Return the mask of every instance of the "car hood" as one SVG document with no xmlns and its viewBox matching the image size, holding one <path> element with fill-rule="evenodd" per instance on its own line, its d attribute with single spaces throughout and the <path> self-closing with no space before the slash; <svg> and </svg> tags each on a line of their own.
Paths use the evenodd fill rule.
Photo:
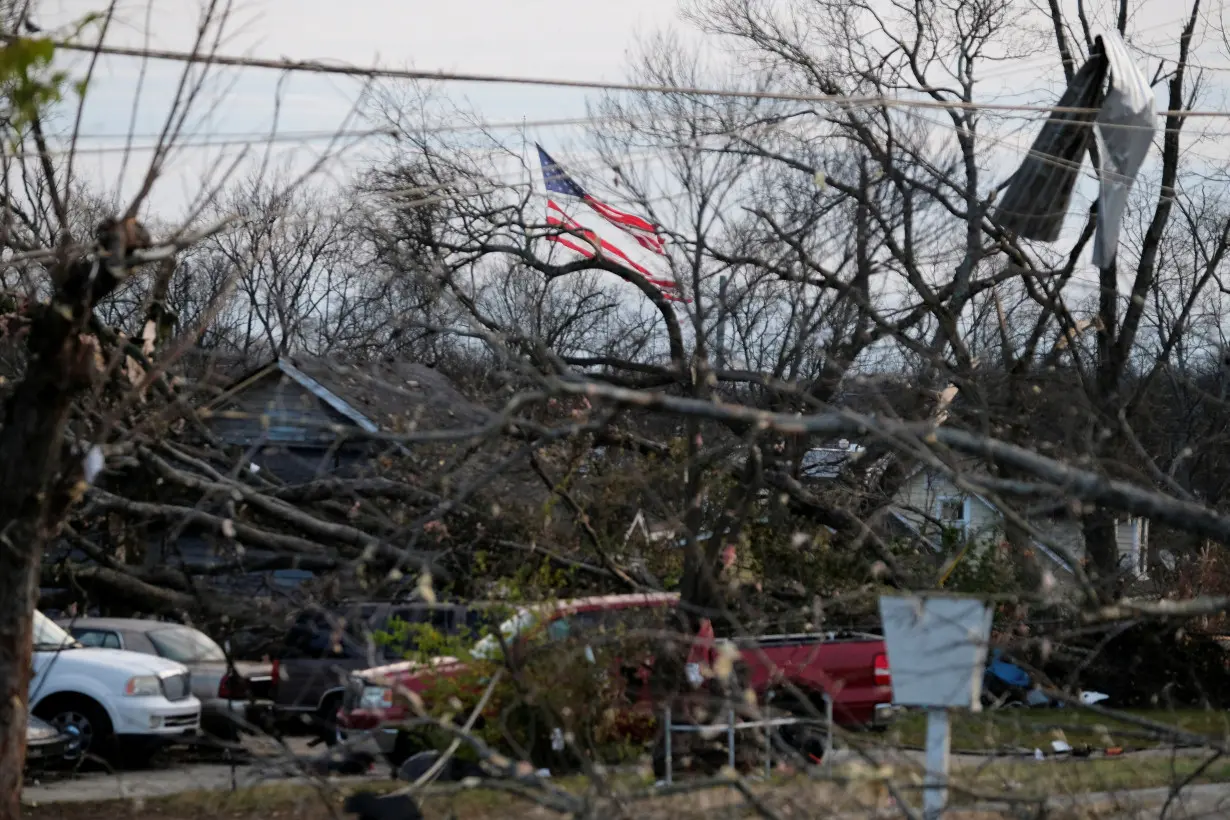
<svg viewBox="0 0 1230 820">
<path fill-rule="evenodd" d="M 86 673 L 91 669 L 106 669 L 131 675 L 156 675 L 188 671 L 185 666 L 176 662 L 156 656 L 124 650 L 100 648 L 65 649 L 59 653 L 54 662 L 63 669 L 77 670 Z M 39 652 L 38 655 L 50 655 L 58 653 Z"/>
</svg>

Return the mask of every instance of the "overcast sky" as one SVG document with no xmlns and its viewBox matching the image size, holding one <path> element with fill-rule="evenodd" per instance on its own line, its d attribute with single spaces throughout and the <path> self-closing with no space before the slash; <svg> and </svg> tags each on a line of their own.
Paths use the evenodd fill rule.
<svg viewBox="0 0 1230 820">
<path fill-rule="evenodd" d="M 680 21 L 674 0 L 625 0 L 567 4 L 554 0 L 348 0 L 238 0 L 222 53 L 363 65 L 599 80 L 624 80 L 629 52 L 639 36 L 673 25 L 690 32 Z M 325 141 L 293 142 L 294 134 L 332 132 L 344 119 L 354 103 L 360 83 L 347 78 L 297 74 L 287 78 L 268 70 L 211 69 L 214 79 L 189 131 L 189 142 L 268 131 L 273 121 L 274 100 L 281 99 L 277 128 L 286 136 L 276 147 L 281 155 L 320 149 Z M 108 56 L 100 61 L 81 125 L 80 173 L 111 191 L 133 194 L 149 153 L 135 154 L 121 180 L 120 135 L 128 134 L 142 71 L 145 75 L 132 130 L 135 145 L 152 145 L 174 97 L 183 65 Z M 197 0 L 121 0 L 119 14 L 107 38 L 110 44 L 180 50 L 190 49 L 201 7 Z M 585 93 L 567 89 L 458 85 L 451 90 L 466 97 L 488 122 L 583 117 Z M 201 191 L 201 170 L 220 167 L 240 150 L 237 146 L 209 149 L 187 148 L 155 189 L 150 206 L 165 215 L 178 213 Z M 1137 0 L 1133 5 L 1134 44 L 1147 51 L 1157 48 L 1170 54 L 1186 4 L 1168 0 Z M 1043 57 L 1000 72 L 1003 90 L 1033 95 L 1033 103 L 1054 101 L 1055 59 Z M 51 28 L 105 7 L 105 0 L 42 0 L 37 22 Z M 331 167 L 332 177 L 342 180 L 362 156 L 354 152 L 348 161 Z M 1033 129 L 1023 116 L 1022 140 L 1032 139 Z M 1114 4 L 1087 4 L 1098 17 Z M 90 153 L 90 149 L 110 146 L 112 153 Z"/>
<path fill-rule="evenodd" d="M 451 0 L 428 3 L 421 0 L 238 0 L 223 53 L 299 60 L 554 77 L 618 80 L 624 76 L 626 53 L 639 33 L 653 31 L 676 21 L 675 5 L 669 0 L 621 0 L 617 3 L 562 4 L 555 0 Z M 223 103 L 207 113 L 202 105 L 192 130 L 199 137 L 267 131 L 272 123 L 274 98 L 282 98 L 277 124 L 280 132 L 330 132 L 346 119 L 361 85 L 357 80 L 297 74 L 285 80 L 274 71 L 215 69 L 209 101 Z M 110 44 L 182 50 L 191 48 L 201 5 L 192 0 L 121 0 L 118 18 L 107 38 Z M 81 126 L 83 147 L 118 146 L 122 141 L 98 139 L 98 135 L 127 135 L 142 63 L 132 58 L 102 57 Z M 578 91 L 474 85 L 455 87 L 491 122 L 583 117 L 585 95 Z M 161 128 L 184 66 L 155 60 L 147 65 L 133 143 L 150 145 Z M 205 154 L 213 165 L 221 150 L 190 149 L 194 157 L 155 189 L 154 206 L 179 208 L 200 189 L 199 167 Z M 37 23 L 49 28 L 106 7 L 102 0 L 43 0 Z M 122 154 L 81 154 L 82 172 L 115 188 Z M 135 174 L 148 153 L 132 159 L 124 190 L 131 195 L 138 183 Z M 280 152 L 297 150 L 293 142 L 282 142 Z"/>
</svg>

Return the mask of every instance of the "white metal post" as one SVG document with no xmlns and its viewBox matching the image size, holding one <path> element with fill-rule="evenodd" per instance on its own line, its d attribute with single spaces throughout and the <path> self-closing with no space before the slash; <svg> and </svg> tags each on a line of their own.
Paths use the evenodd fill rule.
<svg viewBox="0 0 1230 820">
<path fill-rule="evenodd" d="M 938 820 L 945 810 L 948 794 L 947 784 L 949 772 L 950 734 L 949 714 L 947 708 L 927 708 L 926 744 L 926 774 L 924 784 L 924 820 Z"/>
</svg>

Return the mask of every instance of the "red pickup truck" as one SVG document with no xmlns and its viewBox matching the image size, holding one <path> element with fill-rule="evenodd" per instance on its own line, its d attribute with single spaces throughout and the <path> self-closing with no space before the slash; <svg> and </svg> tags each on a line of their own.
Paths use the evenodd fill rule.
<svg viewBox="0 0 1230 820">
<path fill-rule="evenodd" d="M 787 682 L 820 704 L 824 694 L 832 700 L 834 723 L 848 727 L 873 727 L 891 713 L 891 680 L 883 639 L 873 636 L 784 635 L 733 641 L 738 653 L 735 663 L 741 683 L 763 698 L 769 691 L 784 692 Z M 650 622 L 665 624 L 680 602 L 677 593 L 657 593 L 607 596 L 569 600 L 523 608 L 499 626 L 499 636 L 493 633 L 479 641 L 470 652 L 475 659 L 497 661 L 505 650 L 515 658 L 527 644 L 546 645 L 564 638 L 586 637 L 613 624 L 642 628 Z M 458 658 L 440 657 L 425 663 L 401 662 L 352 673 L 337 723 L 344 730 L 374 732 L 381 749 L 395 766 L 415 751 L 395 726 L 411 717 L 410 705 L 395 695 L 396 690 L 424 694 L 442 679 L 459 678 L 469 666 Z M 702 681 L 698 672 L 705 667 L 713 669 L 721 650 L 710 629 L 705 628 L 692 639 L 687 660 L 689 680 L 698 688 Z M 645 671 L 624 684 L 624 696 L 637 713 L 658 710 Z M 647 658 L 640 666 L 652 667 L 652 658 Z"/>
</svg>

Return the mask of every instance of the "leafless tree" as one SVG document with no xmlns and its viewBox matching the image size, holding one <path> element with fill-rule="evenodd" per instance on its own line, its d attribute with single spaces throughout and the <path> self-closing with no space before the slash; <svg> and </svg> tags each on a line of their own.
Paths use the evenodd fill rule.
<svg viewBox="0 0 1230 820">
<path fill-rule="evenodd" d="M 579 175 L 599 193 L 659 223 L 681 302 L 607 254 L 574 260 L 558 250 L 569 229 L 548 223 L 528 133 L 505 139 L 438 95 L 391 86 L 365 100 L 399 140 L 343 194 L 276 173 L 237 180 L 201 206 L 202 231 L 114 214 L 51 161 L 38 118 L 20 133 L 23 157 L 7 159 L 5 317 L 11 384 L 0 440 L 0 518 L 8 535 L 0 555 L 0 770 L 0 817 L 16 816 L 31 626 L 39 579 L 69 586 L 68 599 L 232 627 L 256 610 L 268 620 L 285 601 L 238 599 L 222 581 L 278 568 L 311 568 L 322 577 L 294 604 L 346 595 L 543 597 L 679 587 L 689 613 L 746 638 L 773 623 L 819 631 L 839 605 L 866 617 L 885 585 L 929 589 L 946 584 L 963 560 L 986 567 L 997 560 L 893 533 L 902 490 L 923 469 L 999 508 L 1013 559 L 1028 567 L 1027 583 L 977 592 L 1091 624 L 1219 615 L 1230 603 L 1189 578 L 1185 600 L 1125 597 L 1114 524 L 1119 515 L 1143 516 L 1194 548 L 1230 542 L 1221 451 L 1225 436 L 1224 265 L 1230 217 L 1215 170 L 1186 150 L 1201 89 L 1193 47 L 1203 19 L 1194 3 L 1164 57 L 1139 56 L 1168 88 L 1159 162 L 1136 183 L 1116 270 L 1085 273 L 1096 212 L 1082 201 L 1073 234 L 1050 244 L 1023 241 L 997 221 L 993 207 L 1019 157 L 1002 149 L 1014 130 L 1045 117 L 987 109 L 982 84 L 1031 61 L 1070 81 L 1099 21 L 1002 1 L 790 3 L 704 0 L 689 7 L 690 20 L 738 61 L 713 65 L 670 34 L 646 40 L 629 70 L 640 90 L 595 97 Z M 377 385 L 387 398 L 310 415 L 304 427 L 326 462 L 366 464 L 289 478 L 272 465 L 282 431 L 265 396 L 244 398 L 241 378 L 272 360 L 324 362 L 351 385 Z M 1028 552 L 1053 545 L 1070 564 L 1075 594 L 1058 594 Z M 1045 532 L 1048 515 L 1078 517 L 1088 564 Z M 500 760 L 467 728 L 420 713 L 417 719 L 465 740 L 493 767 Z M 238 360 L 221 387 L 186 362 L 216 354 Z M 845 440 L 863 445 L 817 480 L 814 460 Z M 509 660 L 515 702 L 524 708 L 544 693 Z M 1000 644 L 1026 654 L 1051 640 L 1009 634 Z M 211 561 L 193 563 L 182 543 L 193 537 L 211 545 Z M 544 801 L 571 812 L 580 804 L 538 782 Z M 165 542 L 160 561 L 144 555 L 153 531 Z M 1103 22 L 1125 29 L 1126 3 Z"/>
</svg>

